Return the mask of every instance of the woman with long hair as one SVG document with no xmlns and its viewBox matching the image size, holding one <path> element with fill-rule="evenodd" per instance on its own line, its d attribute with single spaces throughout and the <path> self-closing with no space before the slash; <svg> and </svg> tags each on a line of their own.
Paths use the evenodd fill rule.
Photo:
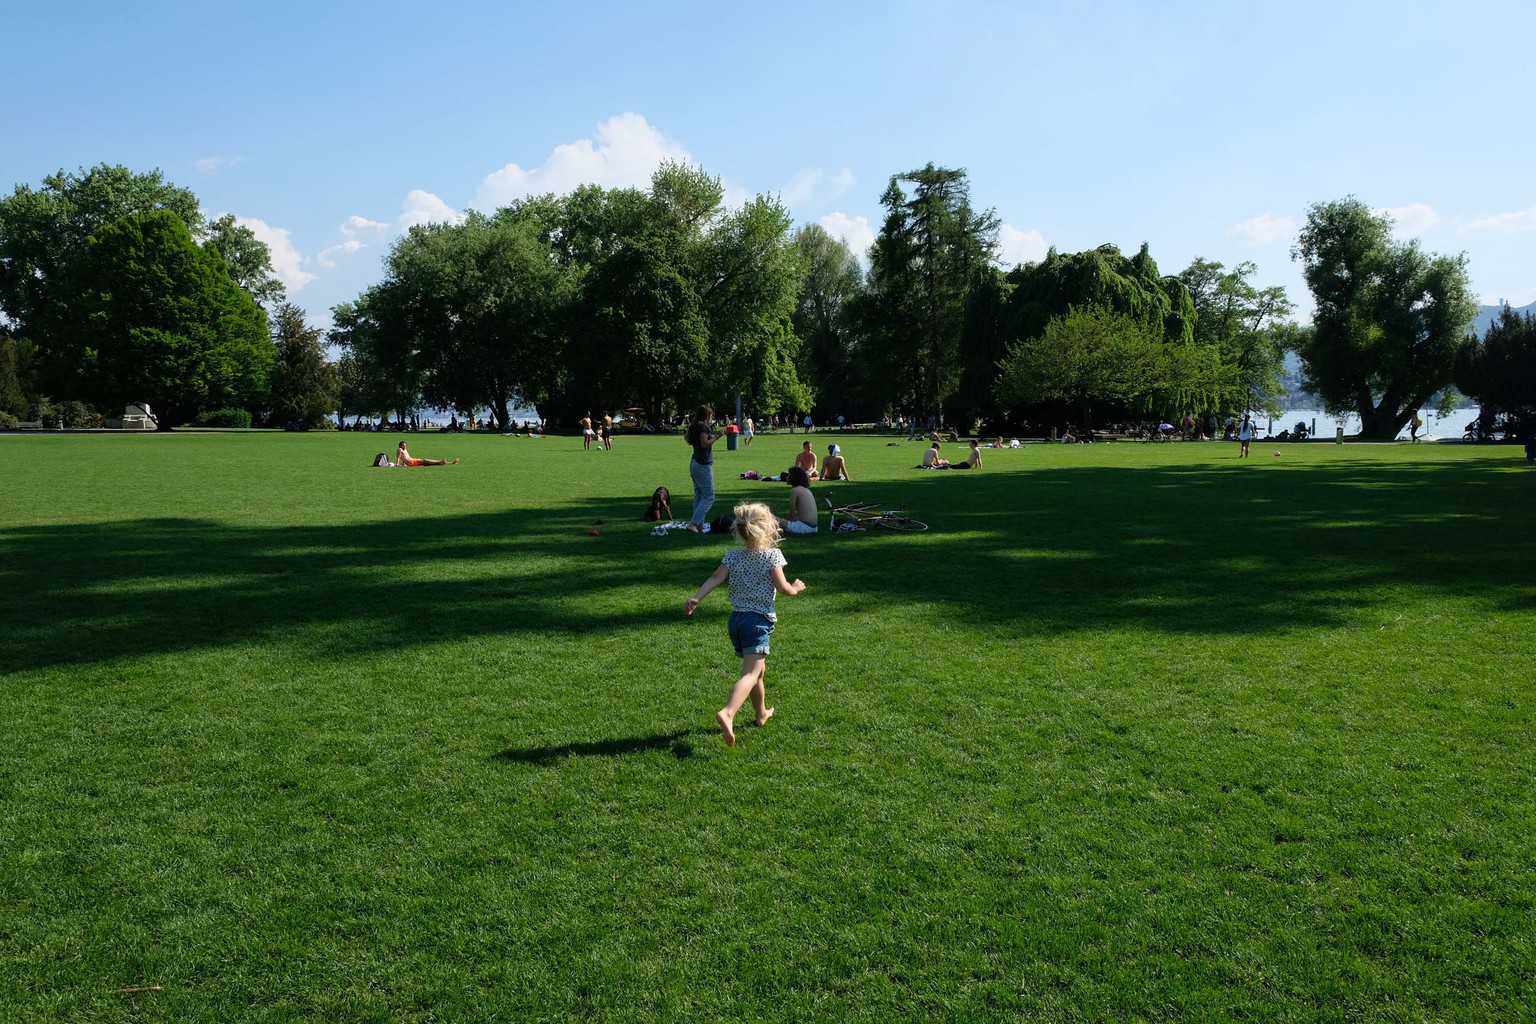
<svg viewBox="0 0 1536 1024">
<path fill-rule="evenodd" d="M 694 507 L 687 529 L 702 533 L 715 497 L 712 458 L 712 447 L 717 438 L 713 431 L 714 410 L 706 404 L 698 409 L 694 420 L 687 429 L 685 437 L 691 448 L 690 471 L 694 492 Z"/>
</svg>

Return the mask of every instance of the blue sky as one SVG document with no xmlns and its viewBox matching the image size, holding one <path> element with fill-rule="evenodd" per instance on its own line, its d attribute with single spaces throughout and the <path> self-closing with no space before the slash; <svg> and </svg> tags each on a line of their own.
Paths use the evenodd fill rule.
<svg viewBox="0 0 1536 1024">
<path fill-rule="evenodd" d="M 236 213 L 267 239 L 293 296 L 318 320 L 379 276 L 379 259 L 403 225 L 590 179 L 611 185 L 643 183 L 659 158 L 683 155 L 723 178 L 731 196 L 778 191 L 801 222 L 821 222 L 857 244 L 879 223 L 878 197 L 890 175 L 930 161 L 969 169 L 975 201 L 1002 217 L 1005 255 L 1018 260 L 1111 242 L 1131 251 L 1145 239 L 1166 274 L 1197 256 L 1258 263 L 1260 283 L 1283 283 L 1306 305 L 1288 244 L 1309 203 L 1352 194 L 1397 214 L 1401 230 L 1434 251 L 1467 252 L 1481 299 L 1536 300 L 1536 135 L 1531 130 L 1536 5 L 1525 3 L 1165 3 L 597 4 L 35 4 L 6 11 L 6 102 L 0 109 L 0 186 L 103 161 L 161 170 L 198 193 L 207 211 Z"/>
</svg>

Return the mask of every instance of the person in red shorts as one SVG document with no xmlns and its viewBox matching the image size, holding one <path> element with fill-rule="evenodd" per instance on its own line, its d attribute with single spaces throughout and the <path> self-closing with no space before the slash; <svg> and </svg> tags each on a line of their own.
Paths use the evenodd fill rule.
<svg viewBox="0 0 1536 1024">
<path fill-rule="evenodd" d="M 406 442 L 402 440 L 398 446 L 396 454 L 396 464 L 401 467 L 444 466 L 442 465 L 456 464 L 460 461 L 456 458 L 451 460 L 439 460 L 415 458 L 409 453 Z"/>
</svg>

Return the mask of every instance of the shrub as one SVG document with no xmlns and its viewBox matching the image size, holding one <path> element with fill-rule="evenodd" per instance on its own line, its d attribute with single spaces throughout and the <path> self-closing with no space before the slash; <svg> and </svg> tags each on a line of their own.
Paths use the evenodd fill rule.
<svg viewBox="0 0 1536 1024">
<path fill-rule="evenodd" d="M 20 422 L 17 417 L 0 409 L 0 429 L 13 430 L 18 428 Z"/>
<path fill-rule="evenodd" d="M 101 418 L 81 401 L 66 401 L 54 407 L 55 415 L 62 417 L 64 427 L 73 429 L 86 428 L 101 425 Z"/>
<path fill-rule="evenodd" d="M 243 409 L 226 408 L 200 413 L 194 423 L 199 426 L 215 427 L 249 428 L 253 422 L 250 413 Z"/>
</svg>

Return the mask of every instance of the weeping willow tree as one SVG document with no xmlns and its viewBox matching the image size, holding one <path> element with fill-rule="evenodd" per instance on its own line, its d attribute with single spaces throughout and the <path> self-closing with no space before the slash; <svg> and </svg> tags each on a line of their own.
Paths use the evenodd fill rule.
<svg viewBox="0 0 1536 1024">
<path fill-rule="evenodd" d="M 1145 243 L 1134 257 L 1126 257 L 1112 244 L 1081 252 L 1062 254 L 1052 249 L 1042 262 L 1017 268 L 1008 275 L 1010 286 L 1010 317 L 1015 338 L 1022 340 L 1040 337 L 1050 320 L 1065 315 L 1069 309 L 1101 308 L 1142 324 L 1171 344 L 1193 343 L 1197 311 L 1188 288 L 1178 278 L 1162 276 Z"/>
</svg>

